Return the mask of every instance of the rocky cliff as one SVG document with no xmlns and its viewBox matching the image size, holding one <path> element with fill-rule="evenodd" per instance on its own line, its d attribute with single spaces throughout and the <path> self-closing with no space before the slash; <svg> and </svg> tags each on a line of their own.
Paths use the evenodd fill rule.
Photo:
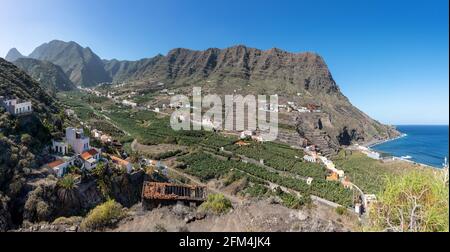
<svg viewBox="0 0 450 252">
<path fill-rule="evenodd" d="M 288 119 L 287 123 L 296 126 L 299 134 L 311 143 L 318 145 L 323 149 L 329 149 L 336 150 L 339 146 L 346 145 L 356 142 L 360 143 L 397 136 L 398 132 L 394 128 L 379 123 L 352 105 L 340 90 L 322 57 L 314 53 L 291 53 L 278 49 L 262 50 L 240 46 L 236 46 L 224 49 L 211 48 L 204 51 L 197 51 L 180 48 L 172 50 L 165 56 L 159 55 L 153 58 L 133 62 L 127 61 L 104 61 L 107 70 L 114 82 L 143 83 L 147 85 L 158 82 L 164 82 L 166 86 L 173 89 L 192 86 L 201 86 L 206 92 L 222 94 L 231 94 L 234 89 L 240 94 L 265 94 L 269 95 L 278 94 L 281 102 L 294 101 L 299 105 L 313 104 L 320 108 L 321 113 L 304 113 Z"/>
</svg>

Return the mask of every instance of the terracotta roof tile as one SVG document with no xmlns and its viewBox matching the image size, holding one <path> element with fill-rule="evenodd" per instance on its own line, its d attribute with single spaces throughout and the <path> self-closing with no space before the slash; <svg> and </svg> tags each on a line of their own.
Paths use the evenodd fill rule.
<svg viewBox="0 0 450 252">
<path fill-rule="evenodd" d="M 90 150 L 85 152 L 83 152 L 80 156 L 81 158 L 86 161 L 87 160 L 91 158 L 95 155 L 98 154 L 97 150 L 93 149 Z"/>
<path fill-rule="evenodd" d="M 64 163 L 64 161 L 62 160 L 58 160 L 54 161 L 50 163 L 49 163 L 46 165 L 50 168 L 54 168 Z"/>
</svg>

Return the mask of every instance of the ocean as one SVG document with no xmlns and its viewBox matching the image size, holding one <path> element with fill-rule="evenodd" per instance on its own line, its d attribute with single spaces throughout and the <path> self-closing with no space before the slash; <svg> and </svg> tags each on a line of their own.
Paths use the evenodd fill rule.
<svg viewBox="0 0 450 252">
<path fill-rule="evenodd" d="M 402 157 L 412 161 L 436 167 L 441 169 L 445 157 L 449 157 L 449 125 L 402 125 L 397 127 L 398 130 L 406 135 L 406 136 L 390 141 L 376 145 L 371 146 L 372 149 L 382 153 L 398 157 Z"/>
</svg>

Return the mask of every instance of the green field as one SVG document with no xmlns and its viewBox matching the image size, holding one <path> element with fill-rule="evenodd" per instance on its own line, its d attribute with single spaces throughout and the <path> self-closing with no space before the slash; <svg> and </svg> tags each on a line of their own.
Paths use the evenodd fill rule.
<svg viewBox="0 0 450 252">
<path fill-rule="evenodd" d="M 383 163 L 382 161 L 371 159 L 361 152 L 353 151 L 346 151 L 342 150 L 333 160 L 338 168 L 344 170 L 346 174 L 351 180 L 354 183 L 366 193 L 376 194 L 383 190 L 386 178 L 390 176 L 397 176 L 406 171 L 417 168 L 417 166 L 409 163 L 396 161 L 397 162 L 389 162 Z"/>
<path fill-rule="evenodd" d="M 294 190 L 298 192 L 302 195 L 315 195 L 345 206 L 351 206 L 352 202 L 352 191 L 345 189 L 337 182 L 329 182 L 323 179 L 314 180 L 311 185 L 307 185 L 305 181 L 289 177 L 282 176 L 275 172 L 271 172 L 264 168 L 254 164 L 239 162 L 240 161 L 218 159 L 217 157 L 204 153 L 194 153 L 177 159 L 186 164 L 185 172 L 189 173 L 204 180 L 208 180 L 214 178 L 219 178 L 225 175 L 230 171 L 237 170 L 244 172 L 253 176 Z"/>
<path fill-rule="evenodd" d="M 338 182 L 329 182 L 325 180 L 326 172 L 324 167 L 317 164 L 307 163 L 302 160 L 304 153 L 300 150 L 292 148 L 284 144 L 274 143 L 259 143 L 253 142 L 248 146 L 239 147 L 233 144 L 238 137 L 230 137 L 207 131 L 176 131 L 171 128 L 169 118 L 153 112 L 127 108 L 115 105 L 108 100 L 88 95 L 82 95 L 78 92 L 66 92 L 62 98 L 64 103 L 74 109 L 80 119 L 90 121 L 94 120 L 102 122 L 95 124 L 107 129 L 109 123 L 102 115 L 109 117 L 112 123 L 128 133 L 142 144 L 147 145 L 154 145 L 163 143 L 189 146 L 222 156 L 222 159 L 202 151 L 190 154 L 179 159 L 188 165 L 187 172 L 204 180 L 215 178 L 223 178 L 233 172 L 240 176 L 244 174 L 254 182 L 263 183 L 264 180 L 281 185 L 299 192 L 303 195 L 308 195 L 312 194 L 349 207 L 352 203 L 352 192 L 344 188 Z M 234 160 L 236 153 L 256 160 L 264 159 L 265 164 L 277 170 L 302 176 L 315 178 L 311 186 L 307 185 L 305 181 L 289 176 L 282 175 L 255 164 L 249 164 Z M 228 151 L 234 153 L 230 155 L 220 151 L 220 147 L 224 147 Z M 129 150 L 129 144 L 125 145 Z"/>
<path fill-rule="evenodd" d="M 303 159 L 304 154 L 302 150 L 294 149 L 286 145 L 272 142 L 268 142 L 264 143 L 252 143 L 248 146 L 244 146 L 240 147 L 235 145 L 226 147 L 226 149 L 235 153 L 258 160 L 264 159 L 265 164 L 278 170 L 288 172 L 305 177 L 311 177 L 317 179 L 324 179 L 326 176 L 326 169 L 320 164 L 304 162 Z"/>
</svg>

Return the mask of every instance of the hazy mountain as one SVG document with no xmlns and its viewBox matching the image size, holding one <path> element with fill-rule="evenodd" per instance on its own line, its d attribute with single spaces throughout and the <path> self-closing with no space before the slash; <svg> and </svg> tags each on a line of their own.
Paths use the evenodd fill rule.
<svg viewBox="0 0 450 252">
<path fill-rule="evenodd" d="M 74 42 L 66 42 L 56 40 L 46 43 L 36 48 L 29 56 L 32 58 L 51 62 L 61 67 L 66 74 L 73 83 L 79 86 L 93 86 L 100 83 L 112 81 L 107 73 L 106 73 L 103 61 L 88 47 L 84 48 Z"/>
<path fill-rule="evenodd" d="M 13 62 L 18 67 L 23 70 L 34 79 L 40 83 L 45 89 L 52 93 L 59 91 L 66 91 L 75 89 L 76 87 L 71 81 L 60 67 L 48 61 L 43 61 L 30 58 L 21 58 Z"/>
<path fill-rule="evenodd" d="M 23 56 L 16 48 L 11 48 L 13 49 L 10 49 L 5 58 L 7 61 L 12 62 L 16 61 L 17 59 L 26 57 L 27 56 Z"/>
</svg>

